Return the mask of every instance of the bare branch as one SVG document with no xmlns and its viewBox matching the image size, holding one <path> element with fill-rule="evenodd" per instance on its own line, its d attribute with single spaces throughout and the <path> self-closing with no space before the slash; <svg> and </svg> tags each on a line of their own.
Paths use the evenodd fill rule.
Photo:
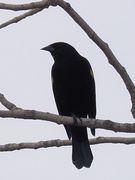
<svg viewBox="0 0 135 180">
<path fill-rule="evenodd" d="M 0 151 L 11 151 L 25 149 L 37 149 L 42 148 L 53 147 L 68 146 L 72 144 L 72 141 L 70 140 L 62 140 L 56 139 L 58 140 L 54 140 L 42 141 L 33 143 L 29 142 L 31 143 L 20 143 L 18 144 L 14 143 L 12 144 L 0 145 Z"/>
<path fill-rule="evenodd" d="M 44 120 L 56 123 L 60 125 L 60 124 L 71 125 L 75 125 L 72 117 L 62 116 L 52 114 L 39 111 L 31 110 L 25 110 L 17 108 L 9 111 L 5 111 L 1 110 L 0 113 L 0 117 L 6 118 L 11 117 L 11 118 L 28 119 L 33 119 Z M 111 130 L 115 132 L 123 132 L 134 133 L 135 131 L 135 123 L 131 124 L 127 123 L 116 123 L 112 121 L 108 120 L 91 119 L 83 118 L 81 123 L 79 119 L 77 122 L 78 127 L 79 126 L 83 126 L 93 128 L 99 128 L 104 129 Z"/>
<path fill-rule="evenodd" d="M 55 1 L 56 0 L 45 0 L 38 2 L 34 2 L 26 4 L 15 5 L 3 3 L 0 3 L 0 9 L 12 10 L 17 11 L 22 10 L 26 10 L 31 9 L 31 10 L 25 13 L 10 20 L 0 25 L 0 29 L 14 23 L 16 23 L 29 16 L 31 16 L 41 11 L 45 8 L 48 8 L 51 4 L 51 6 L 55 6 L 57 5 Z"/>
<path fill-rule="evenodd" d="M 86 33 L 89 37 L 90 38 L 95 42 L 104 53 L 108 59 L 109 63 L 114 67 L 119 74 L 123 80 L 126 86 L 131 97 L 132 105 L 132 109 L 131 109 L 134 119 L 135 117 L 135 87 L 125 68 L 120 64 L 109 47 L 108 44 L 103 41 L 93 30 L 80 16 L 71 6 L 70 4 L 65 2 L 66 1 L 61 0 L 57 0 L 58 5 L 66 11 L 74 20 Z"/>
<path fill-rule="evenodd" d="M 45 8 L 38 8 L 30 10 L 29 11 L 25 13 L 10 20 L 0 25 L 0 29 L 14 23 L 16 23 L 22 20 L 23 19 L 24 19 L 29 16 L 33 16 L 32 15 L 37 13 L 43 10 Z"/>
<path fill-rule="evenodd" d="M 74 121 L 72 117 L 61 116 L 43 112 L 32 110 L 24 110 L 15 106 L 14 104 L 10 102 L 1 94 L 0 95 L 0 101 L 5 107 L 9 109 L 9 111 L 0 110 L 0 117 L 7 118 L 9 117 L 23 119 L 33 119 L 44 120 L 57 123 L 57 124 L 74 125 Z M 116 123 L 112 121 L 108 120 L 104 120 L 92 119 L 82 118 L 82 122 L 81 123 L 79 119 L 77 123 L 79 127 L 80 126 L 83 126 L 93 128 L 100 128 L 114 131 L 115 132 L 135 132 L 135 122 L 134 124 L 122 123 Z"/>
<path fill-rule="evenodd" d="M 12 10 L 15 11 L 26 10 L 38 8 L 44 8 L 42 7 L 47 8 L 51 5 L 53 6 L 57 5 L 56 4 L 54 0 L 42 0 L 44 1 L 35 2 L 24 4 L 16 5 L 12 4 L 0 3 L 0 9 Z"/>
<path fill-rule="evenodd" d="M 26 149 L 37 149 L 42 148 L 55 147 L 68 146 L 72 145 L 72 141 L 70 140 L 63 140 L 55 139 L 57 140 L 52 140 L 36 142 L 18 143 L 20 144 L 14 143 L 2 145 L 0 145 L 0 150 L 1 152 L 6 151 L 10 151 Z M 89 140 L 89 144 L 92 145 L 103 143 L 112 143 L 119 144 L 117 143 L 126 144 L 135 144 L 135 138 L 133 137 L 134 138 L 117 137 L 96 137 L 98 138 L 94 138 Z"/>
<path fill-rule="evenodd" d="M 90 139 L 89 142 L 91 144 L 98 144 L 109 143 L 120 144 L 118 143 L 123 144 L 129 145 L 130 144 L 135 144 L 135 138 L 133 137 L 128 138 L 126 137 L 96 137 L 98 138 Z"/>
<path fill-rule="evenodd" d="M 4 106 L 8 109 L 10 110 L 18 108 L 14 105 L 14 104 L 8 101 L 4 96 L 4 95 L 0 93 L 0 101 L 2 104 Z"/>
</svg>

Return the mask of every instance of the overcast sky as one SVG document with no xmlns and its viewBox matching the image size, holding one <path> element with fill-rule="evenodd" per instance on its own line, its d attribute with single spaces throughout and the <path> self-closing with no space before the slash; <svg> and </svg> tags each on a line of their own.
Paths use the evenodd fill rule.
<svg viewBox="0 0 135 180">
<path fill-rule="evenodd" d="M 3 93 L 8 100 L 14 103 L 19 107 L 26 109 L 33 109 L 57 114 L 57 110 L 55 104 L 52 91 L 50 74 L 53 61 L 51 55 L 47 52 L 39 50 L 53 42 L 62 41 L 69 43 L 75 47 L 79 53 L 88 59 L 93 68 L 96 83 L 97 105 L 97 118 L 102 119 L 109 119 L 119 123 L 128 122 L 135 122 L 130 112 L 131 106 L 130 97 L 121 78 L 114 69 L 108 62 L 105 56 L 102 52 L 88 37 L 83 31 L 71 18 L 66 12 L 59 7 L 51 7 L 35 15 L 27 18 L 16 24 L 13 24 L 0 30 L 0 50 L 0 93 Z M 119 179 L 124 180 L 134 180 L 135 154 L 135 145 L 103 144 L 91 146 L 94 157 L 93 163 L 89 169 L 85 168 L 79 170 L 72 164 L 71 153 L 71 147 L 50 148 L 35 150 L 23 150 L 11 152 L 0 152 L 0 180 L 22 180 L 26 179 L 39 180 L 47 179 L 52 180 L 56 179 L 63 180 L 75 179 L 80 180 L 84 179 L 99 180 L 115 180 Z M 72 6 L 84 19 L 104 41 L 108 43 L 113 52 L 121 63 L 127 70 L 131 78 L 135 82 L 135 5 L 135 0 L 115 0 L 111 1 L 105 0 L 83 0 L 83 1 L 69 0 Z M 56 124 L 38 120 L 4 119 L 0 118 L 0 144 L 27 142 L 34 142 L 42 140 L 63 139 L 68 139 L 63 127 Z M 0 24 L 22 13 L 0 10 Z M 132 134 L 116 133 L 98 129 L 96 132 L 96 137 L 101 136 L 121 136 L 127 137 L 135 136 Z M 30 0 L 3 0 L 2 3 L 22 3 L 31 2 Z M 93 138 L 91 134 L 88 129 L 89 134 L 89 138 Z M 1 104 L 0 109 L 5 109 Z"/>
</svg>

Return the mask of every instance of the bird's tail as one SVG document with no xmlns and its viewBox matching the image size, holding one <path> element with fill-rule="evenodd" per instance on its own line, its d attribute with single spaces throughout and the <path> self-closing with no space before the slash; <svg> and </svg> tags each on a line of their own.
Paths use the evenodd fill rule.
<svg viewBox="0 0 135 180">
<path fill-rule="evenodd" d="M 74 165 L 79 169 L 83 167 L 83 166 L 89 168 L 92 162 L 93 158 L 93 157 L 89 144 L 87 135 L 87 131 L 85 127 L 75 127 L 73 128 L 72 129 L 72 160 Z"/>
</svg>

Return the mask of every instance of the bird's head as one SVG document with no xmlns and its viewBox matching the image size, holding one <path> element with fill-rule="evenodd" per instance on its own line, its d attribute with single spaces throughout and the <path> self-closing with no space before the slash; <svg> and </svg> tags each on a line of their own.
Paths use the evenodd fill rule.
<svg viewBox="0 0 135 180">
<path fill-rule="evenodd" d="M 79 55 L 77 51 L 76 52 L 75 48 L 68 44 L 63 42 L 56 42 L 58 43 L 54 43 L 41 49 L 41 50 L 45 50 L 50 52 L 53 57 L 55 61 L 56 62 L 60 61 L 63 60 L 61 61 L 68 59 L 66 60 L 72 59 L 73 56 Z"/>
</svg>

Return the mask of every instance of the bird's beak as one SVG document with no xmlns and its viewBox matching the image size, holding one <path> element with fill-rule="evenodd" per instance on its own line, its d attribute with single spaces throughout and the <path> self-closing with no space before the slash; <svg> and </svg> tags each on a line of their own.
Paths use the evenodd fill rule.
<svg viewBox="0 0 135 180">
<path fill-rule="evenodd" d="M 41 49 L 41 50 L 45 50 L 51 52 L 55 51 L 54 50 L 54 48 L 53 47 L 49 45 L 50 46 L 47 46 Z"/>
</svg>

